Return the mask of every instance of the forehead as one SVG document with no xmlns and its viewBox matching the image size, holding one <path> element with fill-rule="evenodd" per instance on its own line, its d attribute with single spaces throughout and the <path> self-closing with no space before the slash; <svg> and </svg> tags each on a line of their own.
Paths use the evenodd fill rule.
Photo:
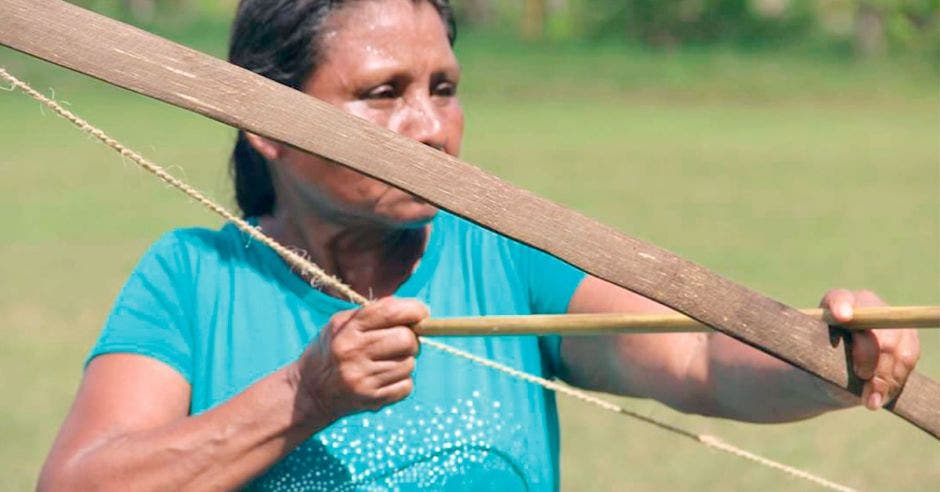
<svg viewBox="0 0 940 492">
<path fill-rule="evenodd" d="M 342 65 L 350 72 L 389 65 L 408 65 L 417 68 L 426 65 L 457 64 L 448 40 L 446 26 L 437 11 L 429 2 L 422 0 L 354 0 L 330 16 L 325 27 L 322 41 L 324 65 Z"/>
</svg>

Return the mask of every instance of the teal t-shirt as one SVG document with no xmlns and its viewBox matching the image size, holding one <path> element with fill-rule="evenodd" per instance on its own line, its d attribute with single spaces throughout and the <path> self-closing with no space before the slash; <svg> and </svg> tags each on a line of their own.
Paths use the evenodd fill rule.
<svg viewBox="0 0 940 492">
<path fill-rule="evenodd" d="M 340 419 L 302 444 L 251 484 L 253 490 L 554 490 L 558 489 L 558 422 L 553 394 L 537 386 L 425 346 L 416 361 L 414 392 L 405 400 L 377 411 L 360 413 Z M 126 352 L 151 356 L 177 370 L 192 386 L 191 412 L 196 415 L 222 403 L 265 376 L 296 359 L 334 313 L 356 307 L 310 287 L 273 252 L 228 224 L 220 230 L 186 229 L 170 232 L 149 249 L 124 287 L 88 360 L 105 353 Z M 585 274 L 564 262 L 442 211 L 434 217 L 426 251 L 415 272 L 394 295 L 420 299 L 435 317 L 566 312 L 569 300 Z M 551 378 L 558 361 L 558 339 L 528 336 L 444 338 L 438 340 L 532 374 Z"/>
</svg>

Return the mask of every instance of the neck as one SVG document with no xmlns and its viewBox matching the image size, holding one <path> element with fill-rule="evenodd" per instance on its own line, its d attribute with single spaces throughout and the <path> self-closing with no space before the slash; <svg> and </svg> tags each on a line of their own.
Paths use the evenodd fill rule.
<svg viewBox="0 0 940 492">
<path fill-rule="evenodd" d="M 337 277 L 367 298 L 378 298 L 390 295 L 412 274 L 424 252 L 431 225 L 425 225 L 415 228 L 393 227 L 385 224 L 348 220 L 331 220 L 319 215 L 297 217 L 280 208 L 271 215 L 260 218 L 261 229 L 284 245 L 301 250 L 326 272 Z"/>
</svg>

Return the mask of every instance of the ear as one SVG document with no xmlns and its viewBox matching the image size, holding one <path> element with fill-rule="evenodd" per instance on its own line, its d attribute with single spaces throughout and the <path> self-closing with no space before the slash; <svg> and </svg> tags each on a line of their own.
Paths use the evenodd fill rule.
<svg viewBox="0 0 940 492">
<path fill-rule="evenodd" d="M 281 157 L 283 150 L 283 146 L 279 143 L 253 133 L 245 131 L 246 139 L 251 146 L 264 157 L 269 161 L 275 161 Z"/>
</svg>

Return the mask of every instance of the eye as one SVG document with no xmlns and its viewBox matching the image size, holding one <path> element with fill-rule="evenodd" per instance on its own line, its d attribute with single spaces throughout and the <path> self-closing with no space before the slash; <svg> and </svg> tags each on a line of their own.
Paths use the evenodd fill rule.
<svg viewBox="0 0 940 492">
<path fill-rule="evenodd" d="M 457 93 L 457 84 L 453 82 L 445 80 L 446 81 L 441 81 L 435 84 L 432 90 L 432 95 L 446 97 L 454 97 Z"/>
<path fill-rule="evenodd" d="M 377 86 L 366 91 L 360 95 L 360 99 L 377 100 L 399 98 L 399 91 L 394 84 L 387 83 Z"/>
</svg>

